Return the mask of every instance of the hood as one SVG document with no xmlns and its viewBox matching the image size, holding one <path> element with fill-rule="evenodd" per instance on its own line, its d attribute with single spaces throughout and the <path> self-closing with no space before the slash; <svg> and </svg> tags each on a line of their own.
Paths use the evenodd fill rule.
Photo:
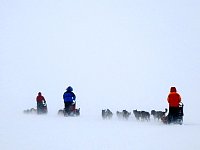
<svg viewBox="0 0 200 150">
<path fill-rule="evenodd" d="M 177 92 L 176 88 L 175 87 L 171 87 L 170 92 Z"/>
<path fill-rule="evenodd" d="M 74 89 L 70 86 L 65 90 L 72 92 L 73 90 Z"/>
</svg>

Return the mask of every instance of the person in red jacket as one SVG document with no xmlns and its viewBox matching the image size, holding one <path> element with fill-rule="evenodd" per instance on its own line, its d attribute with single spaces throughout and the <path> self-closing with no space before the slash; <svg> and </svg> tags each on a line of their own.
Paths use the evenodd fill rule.
<svg viewBox="0 0 200 150">
<path fill-rule="evenodd" d="M 171 87 L 170 90 L 170 92 L 168 96 L 167 100 L 169 104 L 169 108 L 168 121 L 170 123 L 176 120 L 176 118 L 178 114 L 179 108 L 179 104 L 181 101 L 181 97 L 177 92 L 176 88 L 175 87 Z"/>
<path fill-rule="evenodd" d="M 37 98 L 36 96 L 37 106 L 37 112 L 38 114 L 47 113 L 47 106 L 45 98 L 43 97 L 41 92 L 39 92 Z"/>
</svg>

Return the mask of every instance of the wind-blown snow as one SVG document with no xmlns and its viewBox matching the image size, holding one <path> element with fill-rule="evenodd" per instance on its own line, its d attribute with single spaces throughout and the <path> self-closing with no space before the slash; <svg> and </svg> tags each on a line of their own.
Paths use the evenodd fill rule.
<svg viewBox="0 0 200 150">
<path fill-rule="evenodd" d="M 0 0 L 0 121 L 0 149 L 7 150 L 40 150 L 45 149 L 52 150 L 67 149 L 84 150 L 145 150 L 149 149 L 158 150 L 178 150 L 199 150 L 200 127 L 199 106 L 200 72 L 199 68 L 200 64 L 199 39 L 200 31 L 199 8 L 200 2 L 193 0 L 144 1 L 130 0 L 125 1 L 113 0 L 103 0 L 99 1 L 93 0 L 78 1 L 56 0 L 36 0 L 32 1 L 22 0 Z M 154 109 L 163 110 L 168 107 L 166 99 L 171 86 L 176 86 L 184 104 L 184 125 L 165 125 L 152 119 L 148 122 L 137 122 L 132 114 L 130 120 L 118 120 L 115 115 L 116 111 L 126 109 L 130 112 L 134 109 L 150 111 Z M 81 116 L 76 118 L 69 118 L 57 116 L 57 110 L 64 107 L 62 97 L 68 85 L 73 86 L 77 99 L 77 107 L 81 107 Z M 23 110 L 36 107 L 35 98 L 40 90 L 47 101 L 49 113 L 43 116 L 22 114 Z M 101 110 L 109 107 L 115 116 L 110 120 L 102 120 L 101 115 Z"/>
</svg>

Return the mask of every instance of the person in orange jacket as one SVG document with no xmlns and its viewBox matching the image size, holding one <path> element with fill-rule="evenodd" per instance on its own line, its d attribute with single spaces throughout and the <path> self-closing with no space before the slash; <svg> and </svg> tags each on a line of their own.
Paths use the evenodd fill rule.
<svg viewBox="0 0 200 150">
<path fill-rule="evenodd" d="M 169 108 L 168 121 L 170 123 L 176 120 L 176 118 L 178 114 L 179 106 L 180 101 L 181 103 L 181 97 L 177 92 L 176 87 L 171 87 L 170 90 L 170 92 L 168 96 L 167 100 L 169 104 Z"/>
</svg>

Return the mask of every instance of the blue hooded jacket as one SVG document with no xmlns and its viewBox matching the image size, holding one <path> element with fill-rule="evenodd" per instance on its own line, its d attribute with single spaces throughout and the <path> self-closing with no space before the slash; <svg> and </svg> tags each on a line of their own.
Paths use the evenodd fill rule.
<svg viewBox="0 0 200 150">
<path fill-rule="evenodd" d="M 76 100 L 76 96 L 75 95 L 72 91 L 73 91 L 73 88 L 69 86 L 66 90 L 67 90 L 63 95 L 64 102 L 74 102 Z"/>
</svg>

